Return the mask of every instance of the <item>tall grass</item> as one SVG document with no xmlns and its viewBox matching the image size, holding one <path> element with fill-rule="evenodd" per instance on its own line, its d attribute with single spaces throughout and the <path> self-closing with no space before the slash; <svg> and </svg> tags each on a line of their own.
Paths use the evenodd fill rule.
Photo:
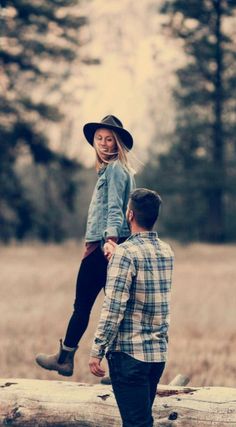
<svg viewBox="0 0 236 427">
<path fill-rule="evenodd" d="M 236 386 L 236 370 L 235 361 L 236 333 L 235 324 L 236 302 L 235 290 L 236 274 L 235 262 L 236 246 L 217 246 L 202 244 L 192 244 L 184 247 L 173 242 L 176 257 L 171 308 L 172 313 L 169 340 L 169 360 L 161 382 L 168 383 L 176 374 L 181 373 L 190 377 L 192 386 Z M 83 249 L 83 245 L 69 242 L 61 246 L 33 244 L 0 246 L 0 311 L 1 315 L 0 330 L 1 337 L 0 354 L 0 377 L 14 377 L 69 380 L 54 373 L 39 368 L 34 362 L 35 354 L 42 351 L 47 353 L 56 352 L 59 344 L 59 339 L 64 337 L 66 326 L 72 310 L 76 277 Z M 81 342 L 80 347 L 76 355 L 75 375 L 70 380 L 94 383 L 99 381 L 89 373 L 88 364 L 89 352 L 103 297 L 102 292 L 97 300 L 92 313 L 89 327 Z"/>
</svg>

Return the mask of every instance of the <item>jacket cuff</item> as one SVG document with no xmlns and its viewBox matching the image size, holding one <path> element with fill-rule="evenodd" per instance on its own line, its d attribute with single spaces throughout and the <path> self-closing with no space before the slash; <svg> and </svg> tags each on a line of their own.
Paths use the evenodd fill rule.
<svg viewBox="0 0 236 427">
<path fill-rule="evenodd" d="M 110 237 L 117 237 L 118 239 L 118 232 L 116 227 L 108 227 L 104 232 L 104 239 L 106 240 Z"/>
</svg>

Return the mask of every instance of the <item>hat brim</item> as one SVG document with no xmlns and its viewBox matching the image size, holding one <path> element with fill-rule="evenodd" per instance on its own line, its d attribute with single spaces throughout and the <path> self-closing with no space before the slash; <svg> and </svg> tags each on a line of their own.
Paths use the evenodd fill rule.
<svg viewBox="0 0 236 427">
<path fill-rule="evenodd" d="M 121 139 L 121 140 L 128 150 L 132 150 L 131 149 L 133 145 L 133 139 L 130 133 L 125 129 L 120 127 L 107 124 L 99 123 L 88 123 L 84 125 L 83 130 L 86 139 L 89 143 L 89 144 L 93 145 L 94 137 L 94 135 L 97 129 L 101 128 L 105 128 L 113 131 L 117 133 Z"/>
</svg>

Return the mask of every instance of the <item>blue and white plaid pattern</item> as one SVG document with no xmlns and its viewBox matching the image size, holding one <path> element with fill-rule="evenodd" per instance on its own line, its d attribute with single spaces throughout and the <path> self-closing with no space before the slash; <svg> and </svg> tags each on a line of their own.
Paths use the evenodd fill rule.
<svg viewBox="0 0 236 427">
<path fill-rule="evenodd" d="M 137 359 L 148 362 L 161 362 L 166 361 L 167 353 L 169 318 L 169 308 L 174 256 L 170 246 L 159 239 L 156 231 L 135 233 L 122 244 L 117 247 L 108 267 L 108 275 L 105 293 L 106 293 L 99 323 L 92 347 L 91 356 L 102 358 L 105 354 L 105 350 L 125 352 Z"/>
</svg>

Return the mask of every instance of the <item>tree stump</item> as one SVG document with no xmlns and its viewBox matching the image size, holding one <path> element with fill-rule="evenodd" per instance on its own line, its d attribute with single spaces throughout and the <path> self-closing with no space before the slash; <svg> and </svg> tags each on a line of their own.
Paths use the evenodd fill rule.
<svg viewBox="0 0 236 427">
<path fill-rule="evenodd" d="M 119 414 L 111 386 L 99 384 L 92 385 L 73 382 L 20 379 L 0 379 L 0 426 L 37 427 L 76 427 L 120 427 L 121 423 Z M 196 427 L 212 426 L 217 427 L 236 427 L 236 389 L 221 387 L 190 387 L 171 385 L 159 386 L 156 398 L 153 407 L 154 427 Z"/>
</svg>

